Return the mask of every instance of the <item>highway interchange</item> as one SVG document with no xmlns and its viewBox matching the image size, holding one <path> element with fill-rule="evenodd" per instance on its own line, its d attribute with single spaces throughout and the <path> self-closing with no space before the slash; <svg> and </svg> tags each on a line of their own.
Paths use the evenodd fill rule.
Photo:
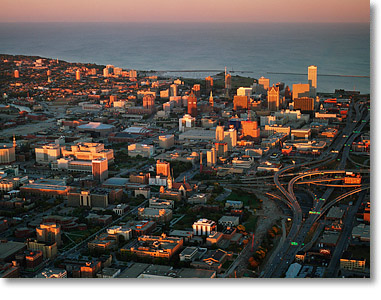
<svg viewBox="0 0 381 300">
<path fill-rule="evenodd" d="M 360 193 L 360 200 L 349 210 L 350 214 L 345 219 L 343 234 L 347 239 L 340 239 L 332 258 L 331 263 L 326 270 L 325 277 L 332 277 L 336 275 L 338 261 L 346 247 L 350 236 L 354 216 L 364 197 L 366 190 L 370 189 L 369 184 L 364 184 L 364 179 L 361 185 L 346 185 L 341 183 L 348 169 L 345 169 L 352 144 L 361 133 L 370 120 L 370 115 L 367 103 L 357 102 L 351 104 L 345 126 L 337 137 L 318 159 L 288 166 L 281 169 L 272 176 L 240 179 L 242 183 L 236 184 L 229 184 L 229 187 L 238 187 L 247 191 L 254 190 L 261 186 L 275 187 L 280 192 L 281 196 L 275 193 L 266 193 L 270 196 L 285 203 L 292 211 L 292 225 L 286 238 L 280 241 L 281 245 L 279 245 L 261 272 L 260 277 L 265 278 L 278 278 L 283 277 L 299 250 L 304 250 L 310 247 L 315 242 L 324 226 L 318 226 L 317 231 L 310 243 L 303 245 L 307 235 L 316 222 L 335 204 L 353 194 Z M 303 211 L 293 189 L 301 184 L 313 184 L 327 186 L 325 191 L 321 197 L 315 197 L 309 214 L 303 216 Z M 350 187 L 355 188 L 331 201 L 327 202 L 336 187 Z M 335 162 L 339 162 L 335 170 L 326 170 L 326 166 Z M 370 173 L 369 169 L 361 169 L 362 173 Z M 272 177 L 274 184 L 268 182 Z M 286 188 L 283 184 L 288 180 Z M 302 181 L 303 177 L 308 180 Z"/>
</svg>

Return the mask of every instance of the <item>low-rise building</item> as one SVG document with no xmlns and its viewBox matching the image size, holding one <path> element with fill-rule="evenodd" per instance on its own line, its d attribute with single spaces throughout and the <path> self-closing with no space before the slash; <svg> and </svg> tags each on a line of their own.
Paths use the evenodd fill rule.
<svg viewBox="0 0 381 300">
<path fill-rule="evenodd" d="M 5 240 L 0 242 L 0 263 L 5 262 L 10 262 L 14 259 L 16 254 L 22 252 L 26 249 L 26 247 L 25 243 L 10 241 Z"/>
<path fill-rule="evenodd" d="M 162 135 L 158 137 L 159 141 L 159 146 L 164 149 L 168 149 L 174 146 L 175 141 L 174 139 L 174 135 Z"/>
<path fill-rule="evenodd" d="M 352 238 L 357 239 L 364 242 L 370 242 L 370 225 L 362 224 L 360 224 L 358 225 L 352 229 Z"/>
<path fill-rule="evenodd" d="M 169 232 L 169 236 L 173 236 L 183 238 L 184 242 L 188 242 L 192 239 L 194 235 L 193 231 L 177 230 L 173 230 Z"/>
<path fill-rule="evenodd" d="M 167 237 L 164 233 L 160 236 L 139 236 L 138 239 L 132 242 L 120 249 L 122 257 L 124 253 L 130 253 L 135 254 L 141 257 L 163 258 L 170 259 L 174 254 L 178 253 L 183 245 L 183 239 L 176 237 Z"/>
<path fill-rule="evenodd" d="M 217 223 L 223 227 L 234 227 L 239 225 L 239 217 L 237 216 L 222 216 Z"/>
<path fill-rule="evenodd" d="M 223 233 L 215 231 L 214 232 L 210 232 L 212 233 L 206 238 L 206 244 L 209 246 L 215 245 L 219 243 L 223 238 Z"/>
<path fill-rule="evenodd" d="M 221 271 L 223 263 L 227 260 L 229 255 L 226 251 L 219 249 L 215 250 L 209 250 L 200 260 L 194 261 L 191 264 L 192 267 L 211 270 L 215 270 L 218 274 Z"/>
<path fill-rule="evenodd" d="M 199 194 L 195 194 L 188 198 L 187 201 L 190 204 L 206 204 L 208 199 L 210 198 L 210 194 L 200 193 Z"/>
<path fill-rule="evenodd" d="M 128 210 L 129 209 L 129 205 L 125 204 L 118 204 L 117 206 L 113 208 L 113 210 L 117 215 L 121 216 L 125 214 Z"/>
<path fill-rule="evenodd" d="M 243 207 L 243 203 L 242 201 L 226 200 L 225 207 L 226 208 L 228 208 L 239 209 Z"/>
<path fill-rule="evenodd" d="M 143 220 L 141 221 L 131 221 L 126 223 L 126 226 L 129 226 L 132 230 L 133 237 L 137 237 L 143 235 L 147 235 L 151 233 L 156 227 L 156 222 L 154 221 Z"/>
<path fill-rule="evenodd" d="M 95 189 L 88 190 L 76 191 L 72 191 L 68 193 L 68 206 L 77 207 L 87 207 L 91 208 L 94 207 L 98 207 L 105 208 L 115 200 L 119 200 L 123 195 L 123 190 L 121 189 L 116 190 L 116 189 L 111 190 L 100 188 L 93 188 Z"/>
<path fill-rule="evenodd" d="M 203 255 L 207 252 L 207 248 L 202 248 L 191 246 L 187 246 L 179 255 L 180 261 L 193 261 L 197 259 Z"/>
<path fill-rule="evenodd" d="M 150 208 L 165 209 L 173 209 L 174 207 L 174 201 L 172 200 L 155 198 L 151 198 L 150 200 L 149 198 L 149 206 Z"/>
<path fill-rule="evenodd" d="M 117 246 L 117 240 L 112 237 L 114 236 L 108 236 L 110 235 L 103 233 L 105 234 L 101 234 L 98 236 L 93 240 L 88 243 L 88 247 L 91 252 L 102 253 L 103 253 L 108 250 L 115 250 Z"/>
<path fill-rule="evenodd" d="M 67 272 L 65 269 L 57 268 L 45 268 L 42 272 L 36 275 L 35 278 L 67 278 Z"/>
<path fill-rule="evenodd" d="M 199 219 L 198 221 L 194 222 L 194 224 L 192 226 L 194 234 L 195 235 L 210 235 L 212 231 L 216 231 L 217 230 L 217 226 L 215 222 L 211 220 L 205 219 Z"/>
<path fill-rule="evenodd" d="M 345 251 L 340 259 L 340 268 L 343 269 L 353 271 L 361 271 L 361 272 L 365 271 L 366 263 L 366 259 L 362 258 L 356 259 L 358 258 L 354 258 L 350 252 L 346 251 L 346 253 Z"/>
<path fill-rule="evenodd" d="M 20 192 L 23 194 L 48 195 L 53 196 L 66 196 L 71 189 L 72 191 L 72 187 L 66 185 L 58 181 L 52 180 L 36 180 L 36 181 L 25 184 L 24 185 L 20 187 Z"/>
<path fill-rule="evenodd" d="M 138 208 L 138 215 L 139 219 L 152 220 L 161 223 L 170 221 L 172 218 L 172 211 L 171 209 L 153 208 Z"/>
<path fill-rule="evenodd" d="M 107 233 L 111 236 L 116 237 L 114 238 L 119 239 L 121 236 L 126 241 L 131 239 L 133 234 L 132 233 L 132 228 L 131 230 L 130 226 L 124 225 L 123 226 L 119 225 L 115 225 L 107 229 Z"/>
<path fill-rule="evenodd" d="M 134 157 L 138 155 L 149 158 L 153 156 L 154 152 L 154 147 L 153 145 L 149 145 L 141 144 L 135 143 L 137 144 L 132 144 L 128 146 L 128 155 L 132 157 Z"/>
</svg>

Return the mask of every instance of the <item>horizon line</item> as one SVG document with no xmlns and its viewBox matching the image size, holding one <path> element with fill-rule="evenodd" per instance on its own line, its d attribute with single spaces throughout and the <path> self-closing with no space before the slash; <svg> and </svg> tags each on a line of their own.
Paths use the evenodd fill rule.
<svg viewBox="0 0 381 300">
<path fill-rule="evenodd" d="M 42 21 L 0 21 L 0 24 L 9 23 L 18 24 L 41 23 L 92 23 L 101 24 L 105 23 L 110 24 L 156 24 L 160 23 L 165 24 L 286 24 L 284 23 L 291 24 L 370 24 L 370 20 L 368 21 L 347 21 L 349 22 L 333 21 L 322 22 L 312 21 L 259 21 L 204 21 L 200 22 L 190 21 L 152 21 L 148 22 L 140 21 Z"/>
</svg>

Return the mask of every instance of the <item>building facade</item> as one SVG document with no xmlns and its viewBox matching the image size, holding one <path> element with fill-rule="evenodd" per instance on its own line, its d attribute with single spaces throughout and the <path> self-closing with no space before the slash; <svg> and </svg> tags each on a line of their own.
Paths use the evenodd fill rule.
<svg viewBox="0 0 381 300">
<path fill-rule="evenodd" d="M 209 234 L 213 231 L 216 231 L 217 227 L 216 223 L 213 221 L 206 219 L 199 219 L 199 220 L 195 222 L 192 226 L 194 234 L 195 235 L 211 235 Z"/>
</svg>

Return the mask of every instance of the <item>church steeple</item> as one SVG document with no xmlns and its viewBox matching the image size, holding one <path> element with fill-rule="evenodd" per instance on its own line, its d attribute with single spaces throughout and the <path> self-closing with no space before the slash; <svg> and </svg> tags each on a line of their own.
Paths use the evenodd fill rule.
<svg viewBox="0 0 381 300">
<path fill-rule="evenodd" d="M 209 103 L 212 108 L 214 105 L 214 101 L 212 93 L 212 91 L 210 92 Z"/>
</svg>

